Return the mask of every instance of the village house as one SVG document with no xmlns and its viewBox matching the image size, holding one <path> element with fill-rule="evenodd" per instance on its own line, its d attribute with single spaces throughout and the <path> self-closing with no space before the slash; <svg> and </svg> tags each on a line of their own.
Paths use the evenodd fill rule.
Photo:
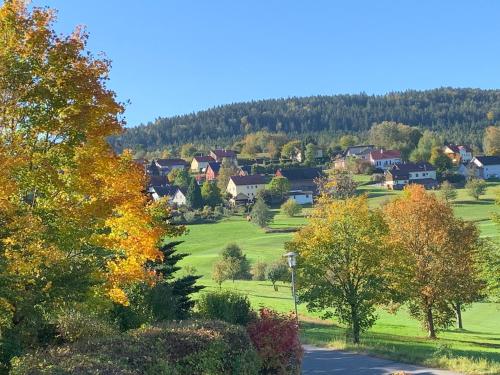
<svg viewBox="0 0 500 375">
<path fill-rule="evenodd" d="M 312 191 L 292 190 L 287 193 L 288 198 L 293 200 L 297 203 L 301 205 L 312 204 L 313 202 L 313 193 Z"/>
<path fill-rule="evenodd" d="M 302 150 L 298 148 L 296 148 L 292 156 L 292 160 L 301 163 L 305 161 L 305 151 Z M 316 148 L 314 158 L 317 159 L 321 159 L 324 157 L 324 153 L 323 149 L 319 148 Z"/>
<path fill-rule="evenodd" d="M 221 163 L 213 162 L 209 162 L 205 172 L 205 177 L 207 181 L 212 181 L 216 179 L 218 175 L 221 165 Z"/>
<path fill-rule="evenodd" d="M 317 186 L 315 180 L 323 175 L 321 168 L 316 168 L 310 167 L 308 168 L 300 168 L 278 169 L 275 174 L 275 175 L 279 177 L 286 177 L 289 181 L 291 186 L 290 190 L 301 191 L 312 191 L 315 195 L 317 192 Z"/>
<path fill-rule="evenodd" d="M 402 162 L 401 157 L 401 152 L 397 150 L 388 150 L 381 149 L 377 150 L 374 150 L 369 153 L 369 157 L 368 159 L 371 165 L 375 168 L 385 170 L 392 168 L 393 165 L 399 164 Z"/>
<path fill-rule="evenodd" d="M 231 195 L 233 203 L 246 202 L 250 202 L 255 200 L 258 191 L 266 187 L 266 179 L 261 175 L 247 175 L 245 176 L 234 176 L 230 177 L 226 191 Z"/>
<path fill-rule="evenodd" d="M 418 163 L 408 163 L 393 165 L 390 169 L 385 172 L 385 184 L 388 189 L 395 190 L 401 190 L 405 186 L 409 184 L 418 184 L 423 185 L 426 189 L 435 188 L 438 186 L 436 170 L 431 164 L 424 162 Z"/>
<path fill-rule="evenodd" d="M 473 158 L 466 168 L 459 169 L 459 172 L 468 177 L 474 176 L 478 178 L 487 179 L 496 178 L 500 178 L 500 156 L 478 156 Z"/>
<path fill-rule="evenodd" d="M 166 186 L 154 186 L 149 189 L 149 192 L 154 201 L 156 201 L 164 197 L 169 197 L 169 203 L 173 204 L 177 206 L 181 206 L 186 204 L 186 199 L 185 192 L 181 188 L 171 185 Z"/>
<path fill-rule="evenodd" d="M 234 165 L 238 165 L 237 155 L 235 151 L 226 149 L 215 149 L 210 152 L 210 156 L 218 163 L 222 163 L 223 159 L 227 159 L 231 161 Z"/>
<path fill-rule="evenodd" d="M 361 160 L 369 160 L 369 156 L 371 152 L 375 150 L 374 145 L 358 145 L 354 146 L 349 146 L 341 155 L 337 156 L 333 162 L 334 169 L 343 170 L 347 168 L 347 164 L 349 159 L 353 158 Z"/>
<path fill-rule="evenodd" d="M 193 171 L 198 172 L 205 172 L 207 167 L 210 162 L 215 162 L 215 159 L 211 156 L 195 156 L 192 161 L 190 169 Z"/>
<path fill-rule="evenodd" d="M 473 159 L 472 150 L 469 146 L 461 145 L 453 145 L 451 144 L 444 146 L 443 150 L 444 154 L 448 156 L 452 161 L 455 165 L 468 163 Z"/>
<path fill-rule="evenodd" d="M 155 160 L 155 164 L 157 167 L 160 175 L 166 175 L 171 171 L 175 169 L 183 169 L 187 168 L 188 165 L 186 161 L 182 159 L 176 158 L 172 158 L 170 159 L 157 159 Z"/>
</svg>

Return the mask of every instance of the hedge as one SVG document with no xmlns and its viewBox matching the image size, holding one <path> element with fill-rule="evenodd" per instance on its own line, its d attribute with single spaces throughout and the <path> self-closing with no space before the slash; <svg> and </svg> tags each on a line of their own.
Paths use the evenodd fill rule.
<svg viewBox="0 0 500 375">
<path fill-rule="evenodd" d="M 184 321 L 166 325 L 137 329 L 103 338 L 98 338 L 55 347 L 50 347 L 27 354 L 12 361 L 11 375 L 62 375 L 66 374 L 83 375 L 97 374 L 152 375 L 240 374 L 245 375 L 255 375 L 259 373 L 260 361 L 244 328 L 218 321 Z"/>
</svg>

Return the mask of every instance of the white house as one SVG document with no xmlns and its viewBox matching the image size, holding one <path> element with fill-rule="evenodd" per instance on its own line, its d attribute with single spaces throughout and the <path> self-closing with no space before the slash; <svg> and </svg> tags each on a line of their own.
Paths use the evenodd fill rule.
<svg viewBox="0 0 500 375">
<path fill-rule="evenodd" d="M 422 162 L 420 163 L 413 163 L 397 164 L 385 172 L 385 183 L 387 188 L 393 190 L 399 190 L 409 184 L 419 184 L 424 186 L 427 188 L 434 188 L 438 186 L 436 170 L 431 164 Z"/>
<path fill-rule="evenodd" d="M 237 155 L 236 151 L 232 150 L 224 149 L 217 149 L 210 151 L 210 156 L 217 162 L 222 163 L 223 159 L 227 159 L 231 161 L 234 165 L 238 165 Z"/>
<path fill-rule="evenodd" d="M 392 166 L 397 164 L 401 164 L 402 160 L 401 159 L 401 152 L 397 150 L 385 150 L 381 149 L 379 150 L 374 150 L 370 152 L 369 157 L 369 161 L 372 166 L 378 169 L 386 170 L 392 168 Z"/>
<path fill-rule="evenodd" d="M 305 159 L 305 157 L 304 152 L 300 149 L 296 148 L 292 156 L 292 160 L 302 163 Z M 320 159 L 324 157 L 324 153 L 323 149 L 316 147 L 314 151 L 314 158 L 316 159 Z"/>
<path fill-rule="evenodd" d="M 198 172 L 204 172 L 210 163 L 216 162 L 215 161 L 215 159 L 211 156 L 195 156 L 192 161 L 190 169 L 193 171 Z"/>
<path fill-rule="evenodd" d="M 169 202 L 179 206 L 186 204 L 186 199 L 185 194 L 179 187 L 171 185 L 166 186 L 154 186 L 149 189 L 149 194 L 150 192 L 152 198 L 156 201 L 164 197 L 169 197 Z"/>
<path fill-rule="evenodd" d="M 479 178 L 487 179 L 494 178 L 500 178 L 500 156 L 477 156 L 472 159 L 467 168 L 466 172 L 470 175 L 474 175 Z"/>
<path fill-rule="evenodd" d="M 454 164 L 465 163 L 469 163 L 473 158 L 472 154 L 472 150 L 469 146 L 463 145 L 453 145 L 452 144 L 444 146 L 443 151 L 453 162 Z"/>
<path fill-rule="evenodd" d="M 232 196 L 233 200 L 239 196 L 241 197 L 246 196 L 248 201 L 252 201 L 255 200 L 258 191 L 266 187 L 266 182 L 265 178 L 261 175 L 247 175 L 245 176 L 234 176 L 230 177 L 226 191 Z"/>
<path fill-rule="evenodd" d="M 313 202 L 313 193 L 312 191 L 292 190 L 288 193 L 288 198 L 293 200 L 297 203 L 301 205 L 312 204 Z"/>
</svg>

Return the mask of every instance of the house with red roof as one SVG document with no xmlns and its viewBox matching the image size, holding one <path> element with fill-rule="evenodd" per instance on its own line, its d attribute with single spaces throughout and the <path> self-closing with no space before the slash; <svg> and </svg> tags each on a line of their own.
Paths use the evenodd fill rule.
<svg viewBox="0 0 500 375">
<path fill-rule="evenodd" d="M 372 166 L 377 169 L 387 170 L 398 164 L 401 164 L 402 160 L 401 159 L 401 152 L 397 150 L 389 150 L 380 149 L 376 150 L 372 150 L 369 154 L 368 159 Z"/>
</svg>

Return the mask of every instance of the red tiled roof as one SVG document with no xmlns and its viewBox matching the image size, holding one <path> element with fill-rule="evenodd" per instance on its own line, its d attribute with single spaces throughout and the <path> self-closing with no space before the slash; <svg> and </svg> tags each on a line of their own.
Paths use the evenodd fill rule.
<svg viewBox="0 0 500 375">
<path fill-rule="evenodd" d="M 401 152 L 397 150 L 375 150 L 370 153 L 372 159 L 376 160 L 380 160 L 397 158 L 401 158 Z"/>
</svg>

